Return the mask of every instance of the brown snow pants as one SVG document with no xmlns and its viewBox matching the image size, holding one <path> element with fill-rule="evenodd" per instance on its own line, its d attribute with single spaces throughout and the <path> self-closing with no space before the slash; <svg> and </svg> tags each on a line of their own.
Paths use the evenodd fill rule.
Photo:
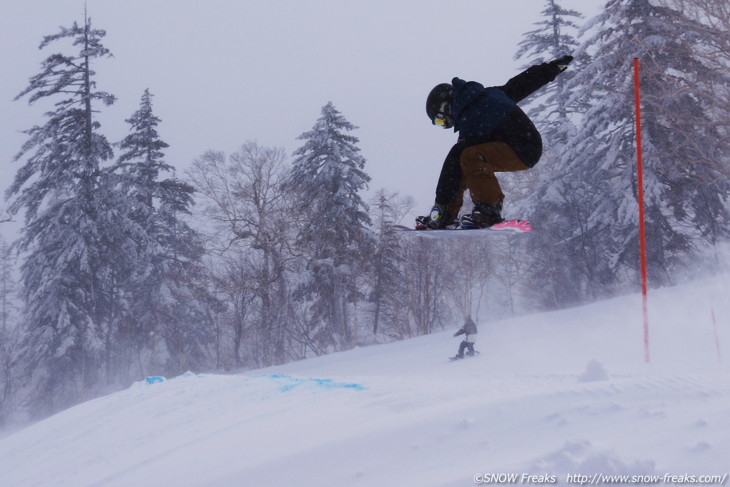
<svg viewBox="0 0 730 487">
<path fill-rule="evenodd" d="M 460 164 L 462 172 L 460 187 L 454 199 L 448 204 L 447 211 L 452 215 L 457 215 L 463 203 L 463 195 L 466 188 L 470 191 L 472 200 L 475 204 L 483 203 L 495 206 L 503 201 L 504 195 L 495 174 L 497 172 L 514 172 L 526 170 L 530 168 L 521 160 L 510 146 L 503 142 L 489 142 L 464 148 L 460 156 Z"/>
</svg>

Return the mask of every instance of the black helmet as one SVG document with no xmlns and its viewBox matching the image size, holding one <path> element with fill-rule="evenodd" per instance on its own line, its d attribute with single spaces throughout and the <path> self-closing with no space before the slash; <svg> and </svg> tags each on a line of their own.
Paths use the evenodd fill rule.
<svg viewBox="0 0 730 487">
<path fill-rule="evenodd" d="M 449 114 L 445 112 L 445 107 L 450 106 L 452 101 L 453 89 L 453 85 L 446 83 L 441 83 L 433 88 L 427 97 L 426 110 L 428 116 L 432 123 L 434 122 L 434 118 L 440 113 Z"/>
</svg>

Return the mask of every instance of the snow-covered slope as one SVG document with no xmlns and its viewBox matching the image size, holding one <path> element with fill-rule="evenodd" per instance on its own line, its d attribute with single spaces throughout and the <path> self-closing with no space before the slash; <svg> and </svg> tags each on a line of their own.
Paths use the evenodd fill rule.
<svg viewBox="0 0 730 487">
<path fill-rule="evenodd" d="M 187 374 L 158 384 L 137 383 L 129 389 L 79 405 L 0 440 L 0 487 L 253 486 L 465 486 L 510 479 L 501 475 L 517 474 L 516 483 L 612 480 L 593 476 L 625 475 L 651 483 L 672 483 L 672 476 L 726 476 L 730 469 L 730 306 L 727 278 L 722 277 L 653 292 L 650 297 L 651 364 L 644 363 L 640 296 L 629 296 L 575 309 L 490 323 L 480 317 L 479 357 L 451 363 L 446 360 L 459 346 L 451 331 L 402 342 L 370 347 L 238 375 Z"/>
</svg>

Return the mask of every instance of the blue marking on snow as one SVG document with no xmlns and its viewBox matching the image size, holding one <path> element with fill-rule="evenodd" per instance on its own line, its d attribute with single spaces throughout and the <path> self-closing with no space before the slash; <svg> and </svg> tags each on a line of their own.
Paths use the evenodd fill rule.
<svg viewBox="0 0 730 487">
<path fill-rule="evenodd" d="M 148 384 L 161 383 L 165 381 L 165 378 L 160 376 L 149 376 L 145 378 L 146 383 Z"/>
<path fill-rule="evenodd" d="M 328 390 L 337 389 L 347 389 L 359 391 L 368 389 L 362 384 L 337 382 L 331 379 L 313 378 L 303 378 L 295 377 L 283 374 L 270 374 L 266 375 L 253 376 L 256 378 L 265 378 L 272 379 L 283 384 L 279 386 L 279 392 L 287 392 L 299 386 L 305 385 L 314 386 L 314 387 Z"/>
</svg>

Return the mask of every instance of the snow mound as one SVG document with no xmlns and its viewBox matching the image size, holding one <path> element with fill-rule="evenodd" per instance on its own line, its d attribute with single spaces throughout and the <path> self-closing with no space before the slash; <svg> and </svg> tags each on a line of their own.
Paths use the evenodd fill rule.
<svg viewBox="0 0 730 487">
<path fill-rule="evenodd" d="M 594 448 L 589 440 L 568 441 L 559 449 L 550 453 L 534 462 L 527 470 L 533 472 L 544 471 L 562 478 L 568 475 L 580 474 L 592 476 L 598 473 L 605 475 L 649 475 L 655 473 L 655 462 L 647 460 L 622 460 L 612 449 L 604 451 Z"/>
<path fill-rule="evenodd" d="M 587 364 L 585 372 L 577 379 L 581 382 L 593 382 L 604 381 L 609 379 L 609 375 L 603 364 L 595 359 L 593 359 Z"/>
</svg>

